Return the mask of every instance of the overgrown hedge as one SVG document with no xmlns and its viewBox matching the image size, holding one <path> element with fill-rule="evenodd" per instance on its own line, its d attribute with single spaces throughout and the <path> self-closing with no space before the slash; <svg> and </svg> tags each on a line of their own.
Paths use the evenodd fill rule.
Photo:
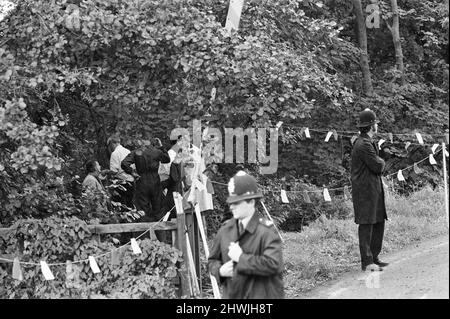
<svg viewBox="0 0 450 319">
<path fill-rule="evenodd" d="M 118 247 L 112 241 L 97 242 L 89 231 L 86 224 L 76 217 L 66 218 L 59 218 L 55 216 L 41 220 L 27 219 L 15 223 L 11 232 L 0 240 L 0 251 L 5 254 L 16 256 L 23 262 L 38 263 L 43 260 L 49 263 L 63 263 L 86 259 L 90 256 L 106 255 L 95 259 L 101 271 L 98 275 L 93 273 L 88 262 L 72 264 L 73 271 L 69 277 L 66 272 L 66 265 L 50 267 L 55 277 L 53 281 L 46 281 L 41 272 L 40 266 L 22 265 L 23 281 L 19 281 L 12 278 L 12 264 L 0 264 L 0 298 L 138 298 L 176 298 L 176 289 L 173 278 L 177 275 L 177 262 L 181 262 L 181 252 L 167 244 L 147 239 L 138 241 L 143 254 L 134 255 L 128 245 L 118 250 L 118 263 L 112 264 L 112 256 L 109 252 Z"/>
</svg>

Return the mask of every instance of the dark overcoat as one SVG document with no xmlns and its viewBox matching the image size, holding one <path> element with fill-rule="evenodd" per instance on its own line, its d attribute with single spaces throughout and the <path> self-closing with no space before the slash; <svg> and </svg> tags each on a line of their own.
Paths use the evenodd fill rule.
<svg viewBox="0 0 450 319">
<path fill-rule="evenodd" d="M 220 229 L 215 237 L 208 262 L 208 267 L 210 272 L 223 285 L 224 299 L 279 299 L 284 298 L 284 290 L 282 276 L 283 269 L 282 246 L 281 240 L 279 236 L 276 232 L 272 223 L 265 219 L 259 217 L 257 213 L 255 212 L 242 235 L 238 236 L 238 221 L 233 218 L 227 221 Z M 219 271 L 220 267 L 225 263 L 231 259 L 228 256 L 228 248 L 231 242 L 238 241 L 243 251 L 243 253 L 234 267 L 234 273 L 233 277 L 221 277 Z"/>
<path fill-rule="evenodd" d="M 379 155 L 378 147 L 368 134 L 361 134 L 356 140 L 353 147 L 351 161 L 351 170 L 352 192 L 353 203 L 355 218 L 355 223 L 360 224 L 373 224 L 384 221 L 387 217 L 386 211 L 383 185 L 381 177 L 385 166 L 385 161 Z"/>
</svg>

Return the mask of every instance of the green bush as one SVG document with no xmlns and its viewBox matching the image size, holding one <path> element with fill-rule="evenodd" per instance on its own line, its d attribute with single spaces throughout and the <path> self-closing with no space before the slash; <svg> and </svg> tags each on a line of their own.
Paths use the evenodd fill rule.
<svg viewBox="0 0 450 319">
<path fill-rule="evenodd" d="M 136 255 L 132 253 L 129 245 L 125 246 L 118 251 L 119 261 L 117 265 L 112 264 L 110 251 L 117 247 L 111 242 L 97 242 L 89 231 L 86 224 L 76 217 L 66 218 L 50 217 L 42 220 L 28 219 L 15 223 L 12 231 L 0 241 L 0 250 L 6 254 L 16 256 L 23 262 L 39 263 L 40 259 L 50 263 L 64 263 L 50 267 L 56 280 L 46 281 L 41 273 L 40 266 L 22 265 L 24 281 L 18 281 L 12 278 L 12 264 L 1 264 L 0 269 L 0 281 L 2 285 L 0 292 L 0 298 L 96 298 L 100 296 L 108 298 L 175 298 L 175 287 L 172 280 L 177 274 L 177 263 L 181 261 L 181 253 L 174 248 L 164 243 L 148 240 L 142 240 L 139 244 L 143 254 Z M 66 272 L 66 261 L 84 260 L 91 256 L 102 256 L 95 259 L 101 271 L 98 275 L 93 273 L 88 262 L 72 264 L 74 271 L 70 277 Z"/>
</svg>

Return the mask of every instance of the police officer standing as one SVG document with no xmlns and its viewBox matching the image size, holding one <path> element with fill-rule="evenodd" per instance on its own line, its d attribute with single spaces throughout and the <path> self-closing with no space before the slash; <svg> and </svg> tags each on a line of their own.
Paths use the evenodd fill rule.
<svg viewBox="0 0 450 319">
<path fill-rule="evenodd" d="M 163 147 L 161 141 L 156 137 L 149 148 L 145 147 L 138 149 L 128 154 L 121 164 L 122 169 L 128 174 L 132 174 L 131 164 L 135 164 L 138 176 L 136 182 L 136 187 L 134 200 L 136 208 L 145 212 L 147 217 L 146 219 L 151 222 L 159 220 L 161 216 L 161 209 L 162 191 L 160 178 L 158 172 L 160 163 L 170 163 L 170 158 L 167 152 Z"/>
<path fill-rule="evenodd" d="M 282 246 L 281 239 L 271 222 L 258 216 L 255 207 L 257 200 L 263 197 L 258 188 L 256 179 L 243 171 L 239 171 L 230 181 L 228 185 L 229 195 L 227 201 L 234 216 L 222 226 L 215 237 L 208 262 L 208 269 L 224 287 L 224 298 L 239 299 L 279 299 L 284 297 L 284 292 L 282 274 L 283 269 Z"/>
<path fill-rule="evenodd" d="M 378 256 L 381 252 L 385 223 L 387 219 L 383 186 L 381 178 L 385 166 L 385 162 L 379 155 L 378 145 L 372 140 L 378 129 L 378 121 L 374 112 L 369 109 L 366 109 L 360 113 L 358 127 L 360 131 L 360 135 L 356 140 L 353 147 L 352 152 L 351 178 L 352 182 L 352 196 L 355 218 L 355 222 L 358 226 L 359 247 L 360 249 L 362 270 L 379 271 L 388 264 L 379 260 Z"/>
</svg>

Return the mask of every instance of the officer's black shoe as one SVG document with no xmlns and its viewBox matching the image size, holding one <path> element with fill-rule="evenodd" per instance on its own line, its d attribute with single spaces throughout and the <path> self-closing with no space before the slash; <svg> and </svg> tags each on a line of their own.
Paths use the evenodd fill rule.
<svg viewBox="0 0 450 319">
<path fill-rule="evenodd" d="M 374 264 L 378 265 L 380 267 L 385 267 L 389 265 L 389 263 L 384 262 L 377 260 L 378 261 L 374 261 Z"/>
</svg>

